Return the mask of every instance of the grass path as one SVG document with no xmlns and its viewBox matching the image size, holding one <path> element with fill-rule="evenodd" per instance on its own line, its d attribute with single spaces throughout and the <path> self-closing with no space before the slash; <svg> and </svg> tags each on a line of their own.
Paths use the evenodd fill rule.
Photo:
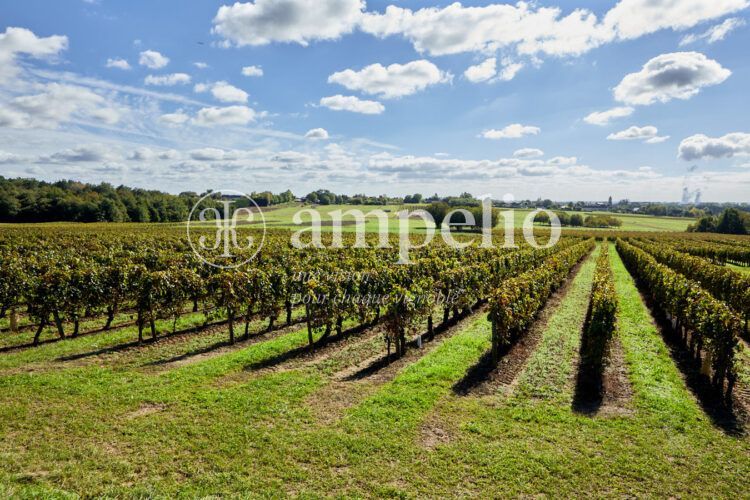
<svg viewBox="0 0 750 500">
<path fill-rule="evenodd" d="M 613 244 L 610 249 L 610 258 L 614 273 L 616 289 L 619 302 L 619 331 L 634 390 L 634 401 L 639 410 L 653 416 L 677 429 L 707 425 L 707 420 L 694 397 L 687 388 L 681 374 L 672 359 L 649 310 L 643 300 L 632 277 L 625 267 Z"/>
<path fill-rule="evenodd" d="M 516 400 L 530 400 L 545 399 L 568 407 L 572 402 L 576 362 L 580 345 L 581 334 L 588 306 L 596 261 L 600 251 L 600 246 L 584 261 L 570 288 L 553 314 L 543 334 L 541 343 L 530 359 L 528 364 L 520 376 L 515 395 Z"/>
</svg>

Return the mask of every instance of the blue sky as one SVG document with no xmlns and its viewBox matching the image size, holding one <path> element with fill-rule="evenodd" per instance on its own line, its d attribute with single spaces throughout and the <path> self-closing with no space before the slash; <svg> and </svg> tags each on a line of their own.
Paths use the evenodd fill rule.
<svg viewBox="0 0 750 500">
<path fill-rule="evenodd" d="M 289 188 L 300 194 L 323 187 L 339 192 L 376 194 L 437 193 L 513 194 L 517 198 L 589 199 L 622 198 L 679 201 L 686 186 L 692 200 L 700 189 L 702 200 L 750 202 L 750 127 L 748 123 L 750 72 L 747 0 L 640 0 L 512 3 L 478 2 L 319 0 L 257 0 L 243 3 L 158 1 L 3 1 L 0 39 L 0 174 L 54 180 L 66 178 L 178 191 L 232 188 L 281 191 Z M 591 114 L 615 109 L 611 118 Z"/>
</svg>

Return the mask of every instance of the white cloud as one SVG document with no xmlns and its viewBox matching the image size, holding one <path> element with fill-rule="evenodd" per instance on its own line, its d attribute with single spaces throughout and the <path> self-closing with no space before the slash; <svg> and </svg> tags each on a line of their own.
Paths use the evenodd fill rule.
<svg viewBox="0 0 750 500">
<path fill-rule="evenodd" d="M 57 152 L 51 155 L 40 157 L 37 161 L 40 163 L 67 163 L 90 162 L 101 162 L 113 160 L 116 156 L 104 145 L 94 144 L 96 145 L 79 146 L 75 148 Z"/>
<path fill-rule="evenodd" d="M 657 137 L 653 137 L 646 140 L 645 143 L 650 144 L 655 144 L 662 143 L 670 139 L 670 136 L 655 136 Z"/>
<path fill-rule="evenodd" d="M 745 26 L 746 22 L 740 18 L 728 18 L 721 23 L 711 27 L 703 33 L 685 35 L 681 40 L 679 44 L 681 46 L 689 45 L 698 41 L 703 40 L 710 44 L 723 40 L 733 31 L 738 28 Z"/>
<path fill-rule="evenodd" d="M 194 119 L 194 123 L 201 126 L 230 125 L 244 125 L 254 120 L 256 115 L 254 110 L 246 106 L 235 105 L 226 107 L 208 107 L 200 109 Z"/>
<path fill-rule="evenodd" d="M 0 151 L 0 164 L 5 164 L 18 163 L 24 160 L 21 156 L 3 151 Z"/>
<path fill-rule="evenodd" d="M 634 112 L 634 108 L 627 106 L 629 107 L 617 107 L 601 112 L 594 112 L 586 116 L 583 120 L 587 123 L 600 126 L 608 125 L 611 121 L 615 119 L 629 116 Z"/>
<path fill-rule="evenodd" d="M 172 73 L 174 74 L 160 75 L 147 75 L 143 82 L 147 85 L 164 86 L 184 85 L 190 83 L 191 79 L 190 75 L 183 73 Z"/>
<path fill-rule="evenodd" d="M 274 0 L 255 0 L 255 2 L 242 3 L 237 2 L 230 6 L 220 7 L 213 21 L 214 26 L 212 32 L 223 37 L 229 42 L 239 46 L 250 45 L 263 45 L 273 42 L 294 42 L 304 45 L 316 40 L 332 40 L 352 31 L 356 26 L 365 7 L 364 0 L 285 0 L 281 2 Z"/>
<path fill-rule="evenodd" d="M 174 160 L 180 158 L 180 153 L 176 150 L 172 149 L 162 150 L 156 150 L 146 147 L 140 147 L 131 152 L 127 159 L 133 161 L 152 161 L 157 159 L 162 160 Z"/>
<path fill-rule="evenodd" d="M 488 139 L 501 139 L 520 138 L 527 135 L 536 135 L 540 133 L 541 129 L 534 126 L 528 126 L 520 124 L 511 124 L 499 130 L 495 129 L 486 130 L 482 133 L 482 137 Z"/>
<path fill-rule="evenodd" d="M 485 60 L 480 64 L 471 66 L 465 70 L 464 77 L 471 82 L 474 83 L 484 82 L 489 80 L 496 75 L 496 57 L 492 57 Z"/>
<path fill-rule="evenodd" d="M 383 98 L 397 98 L 413 94 L 431 85 L 450 81 L 453 76 L 442 71 L 432 63 L 426 60 L 418 60 L 403 64 L 392 64 L 386 67 L 379 64 L 372 64 L 359 71 L 349 69 L 329 75 L 328 82 L 340 84 L 350 90 L 356 90 L 372 95 L 377 95 Z"/>
<path fill-rule="evenodd" d="M 38 37 L 28 29 L 16 27 L 7 27 L 4 33 L 0 33 L 0 83 L 15 76 L 18 71 L 16 60 L 19 55 L 24 55 L 36 58 L 52 57 L 67 49 L 68 41 L 67 36 L 56 35 L 45 37 Z"/>
<path fill-rule="evenodd" d="M 434 55 L 443 55 L 467 52 L 490 53 L 513 50 L 520 56 L 573 56 L 580 55 L 600 45 L 618 40 L 635 38 L 664 29 L 682 30 L 745 8 L 748 4 L 747 0 L 662 0 L 621 0 L 600 20 L 590 10 L 578 8 L 565 15 L 561 8 L 539 6 L 530 2 L 519 2 L 515 4 L 492 4 L 480 7 L 464 6 L 457 2 L 442 8 L 426 7 L 415 11 L 390 4 L 383 13 L 371 12 L 364 14 L 361 24 L 361 30 L 379 37 L 401 35 L 410 41 L 418 52 Z"/>
<path fill-rule="evenodd" d="M 106 64 L 106 68 L 115 68 L 123 70 L 130 70 L 131 67 L 127 60 L 120 58 L 108 58 Z"/>
<path fill-rule="evenodd" d="M 169 62 L 169 58 L 156 51 L 150 50 L 146 50 L 141 52 L 140 51 L 139 64 L 147 67 L 151 69 L 159 69 L 165 67 Z"/>
<path fill-rule="evenodd" d="M 207 63 L 203 62 L 194 62 L 193 65 L 197 68 L 203 70 L 201 69 L 206 69 L 210 66 Z"/>
<path fill-rule="evenodd" d="M 673 99 L 688 99 L 697 94 L 704 87 L 720 84 L 731 75 L 731 71 L 724 68 L 717 62 L 708 58 L 703 54 L 695 52 L 679 52 L 660 55 L 648 61 L 639 72 L 626 75 L 620 83 L 614 88 L 614 96 L 616 100 L 630 105 L 648 105 L 658 102 L 667 102 Z"/>
<path fill-rule="evenodd" d="M 380 114 L 384 112 L 385 108 L 380 102 L 360 99 L 354 96 L 345 96 L 338 94 L 337 95 L 321 98 L 320 105 L 336 111 L 347 111 L 365 114 Z"/>
<path fill-rule="evenodd" d="M 259 66 L 250 65 L 252 66 L 247 66 L 243 67 L 241 72 L 243 76 L 254 77 L 258 77 L 263 76 L 264 73 L 262 68 Z"/>
<path fill-rule="evenodd" d="M 617 5 L 608 12 L 603 21 L 604 26 L 616 33 L 619 39 L 632 39 L 664 29 L 683 30 L 694 26 L 705 21 L 722 17 L 726 15 L 746 8 L 748 4 L 747 0 L 664 0 L 660 1 L 648 0 L 620 0 Z"/>
<path fill-rule="evenodd" d="M 735 156 L 745 156 L 750 155 L 750 133 L 735 132 L 716 138 L 709 137 L 703 134 L 699 134 L 691 136 L 681 141 L 678 150 L 678 156 L 686 161 L 706 159 L 710 159 L 731 158 Z"/>
<path fill-rule="evenodd" d="M 315 129 L 308 130 L 306 134 L 305 133 L 305 138 L 317 140 L 325 140 L 329 138 L 329 135 L 326 129 L 320 128 L 313 128 Z"/>
<path fill-rule="evenodd" d="M 181 112 L 174 113 L 170 113 L 164 114 L 160 116 L 160 121 L 170 125 L 179 125 L 184 123 L 188 121 L 190 117 L 186 114 Z"/>
<path fill-rule="evenodd" d="M 197 149 L 189 151 L 190 158 L 197 161 L 214 161 L 233 160 L 237 158 L 236 154 L 221 149 L 208 147 L 208 148 Z"/>
<path fill-rule="evenodd" d="M 406 181 L 417 180 L 421 182 L 437 179 L 441 182 L 449 182 L 454 179 L 464 181 L 470 175 L 475 181 L 484 185 L 488 181 L 499 179 L 505 181 L 520 180 L 527 183 L 531 177 L 535 186 L 541 181 L 547 181 L 550 189 L 559 188 L 561 184 L 572 182 L 579 186 L 586 183 L 612 185 L 613 182 L 631 182 L 641 180 L 653 180 L 661 177 L 658 173 L 648 170 L 597 170 L 578 163 L 576 157 L 556 157 L 549 160 L 514 158 L 502 158 L 494 160 L 476 160 L 453 158 L 421 157 L 407 155 L 403 156 L 395 156 L 389 153 L 378 153 L 370 156 L 367 165 L 368 172 Z"/>
<path fill-rule="evenodd" d="M 196 84 L 194 87 L 194 91 L 200 93 L 210 90 L 212 95 L 218 100 L 223 102 L 246 103 L 249 97 L 246 92 L 232 85 L 225 81 L 221 81 L 211 84 Z"/>
<path fill-rule="evenodd" d="M 524 66 L 524 64 L 513 61 L 505 57 L 502 62 L 502 69 L 498 72 L 497 80 L 504 81 L 509 81 L 513 79 L 516 75 Z"/>
<path fill-rule="evenodd" d="M 577 10 L 562 18 L 559 8 L 537 8 L 526 3 L 510 4 L 493 4 L 481 7 L 465 7 L 457 2 L 443 8 L 429 7 L 415 11 L 391 5 L 387 7 L 384 13 L 369 13 L 364 16 L 362 27 L 364 31 L 379 37 L 402 35 L 410 41 L 418 52 L 436 55 L 445 55 L 466 52 L 492 53 L 504 48 L 514 48 L 518 54 L 529 55 L 544 53 L 555 55 L 570 55 L 582 53 L 597 45 L 604 35 L 596 24 L 596 16 L 585 10 Z"/>
<path fill-rule="evenodd" d="M 624 130 L 608 135 L 607 139 L 619 141 L 626 140 L 642 140 L 647 143 L 654 144 L 663 142 L 669 139 L 669 136 L 658 136 L 658 129 L 653 126 L 646 126 L 642 127 L 632 126 Z"/>
<path fill-rule="evenodd" d="M 533 148 L 523 148 L 515 151 L 512 155 L 516 158 L 535 158 L 539 157 L 544 156 L 544 152 L 542 150 Z"/>
<path fill-rule="evenodd" d="M 120 112 L 116 109 L 109 106 L 106 99 L 88 89 L 81 87 L 56 83 L 50 83 L 43 87 L 44 91 L 37 94 L 20 96 L 12 99 L 7 108 L 0 108 L 0 126 L 5 126 L 13 128 L 56 128 L 60 123 L 74 120 L 93 120 L 100 123 L 113 124 L 118 122 L 120 118 Z"/>
</svg>

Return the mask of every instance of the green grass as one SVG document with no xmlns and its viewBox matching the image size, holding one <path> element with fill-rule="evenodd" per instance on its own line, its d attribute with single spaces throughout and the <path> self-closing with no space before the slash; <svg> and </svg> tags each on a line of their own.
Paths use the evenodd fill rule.
<svg viewBox="0 0 750 500">
<path fill-rule="evenodd" d="M 203 336 L 194 335 L 81 361 L 61 362 L 56 358 L 133 340 L 133 331 L 127 329 L 65 341 L 0 356 L 0 496 L 32 497 L 95 496 L 139 497 L 208 496 L 402 497 L 597 496 L 745 497 L 750 485 L 750 438 L 728 436 L 711 424 L 682 380 L 634 284 L 615 251 L 610 249 L 620 308 L 619 334 L 634 393 L 634 411 L 628 415 L 587 417 L 571 410 L 570 389 L 580 317 L 590 283 L 590 260 L 582 268 L 545 329 L 542 343 L 530 360 L 514 393 L 506 397 L 458 396 L 451 388 L 490 346 L 489 322 L 480 314 L 387 382 L 365 381 L 342 382 L 332 380 L 344 358 L 329 358 L 316 363 L 282 363 L 274 368 L 258 370 L 252 367 L 306 344 L 306 330 L 300 325 L 190 364 L 153 368 L 148 363 L 169 358 L 227 338 L 225 328 Z M 314 409 L 323 397 L 334 383 L 364 395 L 345 404 L 340 416 L 329 421 L 318 420 Z M 542 397 L 528 387 L 539 385 Z M 369 353 L 375 341 L 366 338 Z"/>
<path fill-rule="evenodd" d="M 530 399 L 557 399 L 563 404 L 571 404 L 573 400 L 573 362 L 579 350 L 582 328 L 588 306 L 596 261 L 601 247 L 597 247 L 596 251 L 585 260 L 564 299 L 555 310 L 544 331 L 540 345 L 530 359 L 527 367 L 520 376 L 516 396 L 519 400 Z"/>
<path fill-rule="evenodd" d="M 732 264 L 727 264 L 727 267 L 733 270 L 734 271 L 746 274 L 750 274 L 750 266 L 739 266 Z"/>
</svg>

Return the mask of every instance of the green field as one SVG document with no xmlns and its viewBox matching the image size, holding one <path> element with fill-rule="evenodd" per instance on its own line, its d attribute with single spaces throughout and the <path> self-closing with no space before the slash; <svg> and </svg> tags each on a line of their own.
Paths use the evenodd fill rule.
<svg viewBox="0 0 750 500">
<path fill-rule="evenodd" d="M 286 206 L 262 208 L 267 228 L 293 229 L 305 226 L 293 224 L 293 216 L 300 210 L 313 208 L 320 213 L 324 230 L 330 230 L 330 212 L 338 210 L 346 211 L 352 209 L 357 209 L 366 214 L 373 210 L 383 210 L 388 216 L 388 228 L 390 232 L 397 232 L 399 228 L 399 221 L 395 213 L 401 210 L 415 211 L 424 206 L 416 205 L 316 205 L 295 204 Z M 586 216 L 597 214 L 611 215 L 622 220 L 623 224 L 618 230 L 627 231 L 651 231 L 684 232 L 694 219 L 683 218 L 601 212 L 576 212 Z M 514 227 L 521 228 L 526 218 L 532 211 L 531 209 L 514 209 Z M 424 232 L 426 225 L 418 218 L 409 219 L 410 232 Z M 378 230 L 378 219 L 373 216 L 366 218 L 365 231 L 373 232 Z M 353 217 L 345 217 L 342 230 L 347 232 L 356 230 L 353 225 L 347 225 L 347 221 L 354 221 Z M 308 215 L 302 215 L 303 219 L 308 225 L 310 220 Z M 502 217 L 499 226 L 503 225 Z"/>
</svg>

